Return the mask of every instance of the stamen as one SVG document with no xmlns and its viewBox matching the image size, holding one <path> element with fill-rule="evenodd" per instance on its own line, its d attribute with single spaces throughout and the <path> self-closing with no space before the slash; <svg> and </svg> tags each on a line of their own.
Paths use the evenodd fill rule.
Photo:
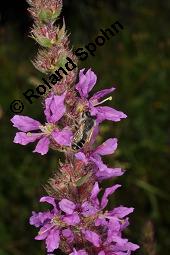
<svg viewBox="0 0 170 255">
<path fill-rule="evenodd" d="M 26 132 L 27 136 L 32 137 L 42 134 L 40 133 L 35 133 L 27 132 L 27 134 Z"/>
<path fill-rule="evenodd" d="M 47 135 L 50 135 L 54 129 L 55 127 L 55 125 L 50 123 L 46 123 L 44 126 L 42 125 L 39 127 L 42 132 Z"/>
<path fill-rule="evenodd" d="M 98 103 L 93 106 L 97 106 L 102 104 L 107 101 L 111 101 L 112 100 L 112 96 L 109 97 Z"/>
</svg>

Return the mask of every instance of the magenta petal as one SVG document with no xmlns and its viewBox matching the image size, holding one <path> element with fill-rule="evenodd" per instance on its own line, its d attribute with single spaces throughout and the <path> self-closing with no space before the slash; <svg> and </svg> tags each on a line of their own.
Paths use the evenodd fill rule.
<svg viewBox="0 0 170 255">
<path fill-rule="evenodd" d="M 56 249 L 58 249 L 60 241 L 60 234 L 59 230 L 58 230 L 55 228 L 53 228 L 48 235 L 46 239 L 46 244 L 47 252 L 52 252 Z"/>
<path fill-rule="evenodd" d="M 14 143 L 23 145 L 27 145 L 28 144 L 36 141 L 36 140 L 41 138 L 42 136 L 42 134 L 37 134 L 39 133 L 35 134 L 21 132 L 17 132 L 15 137 L 14 139 Z"/>
<path fill-rule="evenodd" d="M 69 229 L 66 229 L 62 230 L 62 235 L 66 238 L 69 243 L 72 243 L 74 240 L 74 236 L 73 232 Z"/>
<path fill-rule="evenodd" d="M 41 198 L 40 201 L 40 202 L 44 202 L 42 203 L 46 202 L 52 205 L 53 205 L 54 209 L 57 210 L 56 205 L 55 199 L 53 197 L 47 196 L 45 196 Z"/>
<path fill-rule="evenodd" d="M 94 203 L 98 206 L 99 205 L 99 201 L 97 197 L 100 191 L 100 189 L 98 183 L 99 182 L 96 182 L 93 187 L 92 191 L 91 192 L 90 200 L 94 202 L 92 203 Z"/>
<path fill-rule="evenodd" d="M 75 154 L 75 156 L 77 159 L 83 161 L 86 165 L 88 163 L 88 159 L 85 155 L 84 153 L 80 152 L 79 152 Z"/>
<path fill-rule="evenodd" d="M 33 212 L 32 211 L 32 215 L 29 220 L 30 225 L 34 225 L 36 227 L 40 227 L 42 225 L 41 221 L 39 217 L 39 213 Z"/>
<path fill-rule="evenodd" d="M 123 175 L 124 173 L 121 168 L 107 168 L 107 167 L 102 171 L 99 170 L 96 174 L 96 175 L 100 181 L 110 178 L 111 178 Z"/>
<path fill-rule="evenodd" d="M 120 218 L 123 218 L 128 215 L 134 211 L 134 208 L 129 208 L 121 206 L 119 207 L 118 207 L 113 210 L 109 212 L 109 216 L 110 215 Z"/>
<path fill-rule="evenodd" d="M 45 109 L 44 113 L 48 122 L 52 123 L 56 123 L 57 121 L 61 119 L 61 118 L 64 114 L 66 110 L 64 103 L 65 98 L 66 94 L 67 93 L 65 93 L 60 96 L 53 95 L 45 100 Z"/>
<path fill-rule="evenodd" d="M 140 248 L 140 246 L 130 242 L 129 241 L 126 245 L 126 249 L 130 251 L 134 251 Z"/>
<path fill-rule="evenodd" d="M 38 121 L 31 118 L 27 116 L 17 115 L 15 115 L 11 120 L 11 121 L 13 124 L 13 126 L 17 128 L 21 131 L 26 132 L 36 130 L 38 130 L 41 125 L 42 124 Z"/>
<path fill-rule="evenodd" d="M 138 245 L 132 243 L 127 241 L 127 239 L 122 239 L 122 242 L 120 241 L 115 244 L 114 249 L 116 251 L 122 250 L 120 251 L 124 252 L 122 251 L 126 251 L 129 253 L 125 253 L 125 255 L 128 254 L 130 255 L 132 250 L 133 251 L 134 251 L 140 248 Z M 115 253 L 118 254 L 120 253 Z M 124 240 L 126 241 L 123 241 Z"/>
<path fill-rule="evenodd" d="M 94 232 L 93 231 L 85 230 L 83 231 L 82 231 L 85 236 L 86 240 L 87 240 L 93 244 L 94 246 L 99 247 L 100 247 L 101 239 L 100 241 L 100 236 Z"/>
<path fill-rule="evenodd" d="M 122 186 L 120 185 L 116 184 L 118 185 L 111 186 L 113 187 L 106 188 L 106 189 L 102 198 L 101 205 L 102 208 L 105 208 L 108 202 L 108 196 L 115 192 L 117 188 L 118 190 L 118 188 Z"/>
<path fill-rule="evenodd" d="M 128 240 L 129 239 L 124 239 L 116 235 L 117 236 L 112 235 L 112 241 L 118 244 L 119 245 L 125 246 L 123 245 L 127 244 Z"/>
<path fill-rule="evenodd" d="M 52 113 L 51 110 L 51 106 L 54 100 L 54 94 L 51 95 L 51 96 L 45 99 L 45 105 L 44 114 L 46 117 L 47 122 L 51 122 L 51 117 Z"/>
<path fill-rule="evenodd" d="M 100 226 L 104 226 L 105 227 L 106 226 L 107 228 L 108 224 L 108 223 L 105 218 L 97 218 L 95 221 L 95 226 L 98 226 L 96 227 Z"/>
<path fill-rule="evenodd" d="M 108 155 L 114 153 L 115 149 L 116 151 L 117 145 L 117 140 L 115 137 L 114 139 L 110 138 L 111 139 L 106 140 L 102 145 L 98 146 L 96 150 L 95 149 L 95 153 L 102 155 Z"/>
<path fill-rule="evenodd" d="M 85 76 L 87 77 L 88 82 L 88 86 L 87 93 L 89 93 L 92 89 L 96 83 L 97 81 L 97 77 L 95 73 L 90 69 L 86 72 Z"/>
<path fill-rule="evenodd" d="M 127 115 L 126 115 L 122 112 L 116 110 L 110 107 L 106 106 L 103 106 L 99 107 L 95 107 L 95 111 L 96 111 L 97 118 L 100 123 L 105 120 L 110 120 L 116 122 L 117 122 L 124 118 L 127 118 Z"/>
<path fill-rule="evenodd" d="M 121 231 L 123 231 L 128 227 L 130 223 L 129 224 L 129 219 L 127 218 L 125 218 L 121 226 Z"/>
<path fill-rule="evenodd" d="M 87 97 L 88 95 L 87 90 L 84 90 L 83 88 L 83 84 L 87 83 L 86 82 L 86 78 L 84 74 L 84 70 L 86 69 L 81 69 L 79 73 L 79 81 L 76 85 L 76 89 L 79 93 L 81 97 Z"/>
<path fill-rule="evenodd" d="M 50 231 L 53 227 L 51 223 L 47 224 L 45 224 L 40 230 L 38 234 L 35 238 L 35 240 L 42 240 L 46 239 L 48 235 L 50 232 Z"/>
<path fill-rule="evenodd" d="M 73 252 L 68 255 L 88 255 L 88 254 L 85 250 L 81 250 L 77 251 L 76 249 L 73 249 Z"/>
<path fill-rule="evenodd" d="M 115 89 L 113 86 L 112 88 L 108 89 L 106 89 L 99 91 L 93 95 L 90 99 L 90 101 L 95 103 L 95 100 L 97 104 L 98 100 L 113 92 Z"/>
<path fill-rule="evenodd" d="M 86 201 L 82 204 L 81 209 L 82 207 L 82 214 L 84 217 L 88 217 L 96 214 L 97 210 L 98 211 L 96 207 L 95 207 L 90 203 Z"/>
<path fill-rule="evenodd" d="M 73 202 L 67 199 L 63 199 L 59 202 L 59 206 L 61 210 L 67 214 L 73 214 L 74 210 L 75 210 L 76 206 Z"/>
<path fill-rule="evenodd" d="M 75 213 L 72 214 L 64 217 L 63 220 L 63 221 L 67 223 L 68 225 L 73 226 L 77 225 L 80 221 L 80 219 L 78 215 L 79 214 L 75 212 Z"/>
<path fill-rule="evenodd" d="M 105 255 L 107 254 L 103 251 L 101 251 L 97 254 L 100 255 Z"/>
<path fill-rule="evenodd" d="M 43 212 L 35 213 L 37 212 L 32 212 L 32 216 L 31 216 L 29 221 L 30 225 L 35 225 L 33 226 L 38 227 L 42 226 L 42 225 L 46 220 L 50 220 L 52 218 L 52 214 L 49 212 Z"/>
<path fill-rule="evenodd" d="M 72 131 L 68 128 L 67 127 L 65 128 L 61 131 L 55 131 L 52 133 L 52 137 L 54 138 L 57 143 L 63 146 L 70 146 L 71 144 L 71 142 L 73 135 Z"/>
<path fill-rule="evenodd" d="M 80 72 L 79 77 L 79 82 L 76 86 L 76 88 L 78 91 L 81 97 L 83 97 L 87 98 L 88 96 L 88 94 L 92 89 L 96 83 L 97 79 L 97 77 L 91 69 L 89 69 L 84 75 L 84 70 L 86 69 L 82 69 Z"/>
<path fill-rule="evenodd" d="M 109 220 L 108 229 L 108 241 L 111 242 L 112 240 L 113 233 L 119 233 L 121 228 L 120 221 L 119 219 L 114 217 L 114 218 Z M 107 216 L 106 217 L 107 219 Z"/>
<path fill-rule="evenodd" d="M 103 172 L 105 171 L 107 167 L 103 162 L 101 158 L 101 156 L 96 154 L 96 156 L 94 153 L 94 155 L 90 157 L 90 160 L 95 163 L 99 170 Z"/>
<path fill-rule="evenodd" d="M 45 100 L 45 108 L 44 113 L 46 117 L 46 120 L 49 122 L 51 122 L 51 117 L 52 113 L 51 110 L 51 106 L 54 100 L 54 95 L 53 95 L 49 97 Z"/>
<path fill-rule="evenodd" d="M 42 155 L 48 154 L 47 153 L 49 149 L 50 141 L 48 137 L 44 137 L 40 139 L 34 151 L 32 152 L 36 152 L 41 154 Z"/>
</svg>

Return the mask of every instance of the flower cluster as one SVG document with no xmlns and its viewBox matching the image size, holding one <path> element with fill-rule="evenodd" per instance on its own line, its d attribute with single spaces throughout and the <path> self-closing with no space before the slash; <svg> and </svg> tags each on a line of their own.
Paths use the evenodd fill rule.
<svg viewBox="0 0 170 255">
<path fill-rule="evenodd" d="M 42 48 L 38 52 L 37 56 L 33 63 L 36 69 L 43 73 L 48 74 L 52 74 L 57 70 L 62 67 L 63 68 L 67 62 L 67 56 L 75 62 L 73 63 L 77 63 L 77 58 L 69 47 L 69 41 L 68 36 L 65 29 L 65 22 L 63 18 L 63 26 L 61 27 L 55 25 L 55 21 L 59 18 L 62 8 L 62 0 L 27 0 L 30 6 L 29 10 L 34 20 L 34 24 L 31 30 L 31 36 Z M 63 79 L 65 84 L 67 84 L 67 87 L 71 86 L 74 82 L 76 78 L 77 73 L 77 69 L 73 69 L 75 70 L 70 71 L 68 75 L 64 75 Z M 64 86 L 64 90 L 66 90 L 65 86 L 58 81 L 57 86 L 54 86 L 53 90 L 57 89 L 56 87 Z"/>
<path fill-rule="evenodd" d="M 48 182 L 46 186 L 47 196 L 41 198 L 40 202 L 45 202 L 51 205 L 53 208 L 45 212 L 33 212 L 29 223 L 40 229 L 35 239 L 45 241 L 47 252 L 50 253 L 58 249 L 66 254 L 73 255 L 129 255 L 134 251 L 140 247 L 130 242 L 123 235 L 123 231 L 129 226 L 128 215 L 133 212 L 133 208 L 129 208 L 122 206 L 117 207 L 109 211 L 106 210 L 109 197 L 121 186 L 117 184 L 103 190 L 100 187 L 100 183 L 104 180 L 110 178 L 114 178 L 123 174 L 124 170 L 120 168 L 111 168 L 104 163 L 102 157 L 106 155 L 111 155 L 116 151 L 118 142 L 116 138 L 110 138 L 100 145 L 96 146 L 95 142 L 100 130 L 101 123 L 106 120 L 117 122 L 127 117 L 124 113 L 103 104 L 113 97 L 105 97 L 114 91 L 114 87 L 102 90 L 90 97 L 89 94 L 97 82 L 97 77 L 94 72 L 90 69 L 86 72 L 83 68 L 79 74 L 79 79 L 78 83 L 75 82 L 76 72 L 74 71 L 70 74 L 69 78 L 65 78 L 50 91 L 43 102 L 45 119 L 44 124 L 28 116 L 16 115 L 11 119 L 12 125 L 20 131 L 15 134 L 14 143 L 25 145 L 30 143 L 37 142 L 34 152 L 44 155 L 51 149 L 64 152 L 65 156 L 65 162 L 59 162 L 59 168 L 54 176 Z M 30 11 L 34 19 L 34 26 L 32 30 L 32 36 L 40 45 L 46 49 L 39 52 L 35 65 L 40 71 L 52 74 L 58 63 L 63 63 L 65 57 L 73 54 L 68 48 L 68 38 L 65 32 L 65 25 L 61 29 L 55 27 L 54 22 L 58 17 L 61 11 L 62 5 L 62 0 L 27 0 L 31 6 Z M 102 192 L 101 199 L 99 197 L 99 192 Z"/>
<path fill-rule="evenodd" d="M 121 185 L 115 185 L 106 189 L 100 202 L 98 198 L 98 194 L 100 191 L 98 183 L 96 181 L 88 199 L 82 203 L 74 202 L 64 198 L 60 201 L 56 201 L 53 197 L 42 197 L 39 202 L 46 202 L 52 205 L 53 209 L 46 212 L 32 213 L 32 217 L 30 219 L 30 224 L 41 229 L 35 239 L 38 240 L 45 240 L 47 251 L 52 252 L 60 247 L 60 243 L 65 247 L 67 254 L 73 255 L 74 254 L 96 254 L 100 255 L 109 254 L 119 255 L 128 254 L 137 249 L 138 245 L 132 243 L 122 237 L 122 232 L 129 224 L 127 215 L 133 212 L 133 208 L 128 208 L 121 206 L 109 211 L 104 211 L 105 208 L 108 202 L 108 196 L 112 194 Z M 74 247 L 84 247 L 84 249 L 82 250 L 71 249 Z"/>
<path fill-rule="evenodd" d="M 60 169 L 61 174 L 60 183 L 62 187 L 58 186 L 57 180 L 53 180 L 51 185 L 54 192 L 51 192 L 52 196 L 41 198 L 40 202 L 47 202 L 53 205 L 53 209 L 47 212 L 34 213 L 30 219 L 30 224 L 41 228 L 38 235 L 35 240 L 45 240 L 48 253 L 60 248 L 69 255 L 79 254 L 118 255 L 128 255 L 139 247 L 126 239 L 122 238 L 122 232 L 129 224 L 126 216 L 133 211 L 133 208 L 128 208 L 121 206 L 116 208 L 111 211 L 105 211 L 108 201 L 108 197 L 121 185 L 116 185 L 106 189 L 100 202 L 97 196 L 100 191 L 98 183 L 105 179 L 120 176 L 125 172 L 119 168 L 109 168 L 102 160 L 102 156 L 113 154 L 117 147 L 117 138 L 112 138 L 108 139 L 102 144 L 95 148 L 94 145 L 95 139 L 99 131 L 99 125 L 102 121 L 107 120 L 118 121 L 127 116 L 125 114 L 107 106 L 97 106 L 102 103 L 101 98 L 114 90 L 113 88 L 98 92 L 88 100 L 88 93 L 96 83 L 96 75 L 89 69 L 85 74 L 84 70 L 80 70 L 80 79 L 78 83 L 75 87 L 80 94 L 77 98 L 75 105 L 71 112 L 67 112 L 67 108 L 65 103 L 66 91 L 62 96 L 53 95 L 45 99 L 45 108 L 44 112 L 47 121 L 44 126 L 39 122 L 26 116 L 14 116 L 11 120 L 15 127 L 22 131 L 17 133 L 13 142 L 24 145 L 39 140 L 39 141 L 34 151 L 45 155 L 50 147 L 60 149 L 64 147 L 70 157 L 68 163 Z M 72 141 L 74 137 L 74 131 L 69 124 L 69 114 L 76 119 L 77 113 L 88 110 L 90 115 L 95 117 L 95 124 L 92 136 L 88 144 L 88 148 L 84 147 L 78 151 L 74 152 L 71 147 Z M 93 185 L 91 190 L 86 193 L 86 196 L 81 195 L 89 179 Z M 77 172 L 77 163 L 84 170 L 84 174 Z M 55 191 L 55 185 L 60 191 L 60 197 Z M 29 132 L 39 130 L 41 132 L 33 133 Z M 78 177 L 74 181 L 74 176 Z M 83 250 L 78 248 L 83 246 Z"/>
<path fill-rule="evenodd" d="M 110 120 L 115 122 L 119 121 L 123 118 L 127 117 L 124 113 L 107 106 L 99 106 L 108 100 L 112 100 L 112 96 L 107 98 L 102 101 L 100 101 L 101 99 L 115 90 L 115 88 L 106 89 L 98 92 L 95 94 L 90 98 L 89 99 L 89 94 L 92 89 L 96 83 L 97 79 L 97 76 L 89 69 L 85 74 L 85 72 L 84 68 L 80 71 L 79 78 L 79 82 L 80 83 L 76 84 L 76 89 L 79 93 L 80 94 L 80 98 L 78 106 L 81 110 L 83 106 L 88 108 L 92 116 L 96 116 L 96 119 L 98 124 L 105 120 Z"/>
<path fill-rule="evenodd" d="M 50 145 L 61 146 L 70 146 L 71 144 L 72 132 L 70 128 L 66 126 L 62 129 L 57 125 L 58 121 L 62 118 L 66 110 L 64 103 L 65 96 L 65 92 L 62 96 L 53 95 L 45 100 L 45 108 L 44 113 L 46 117 L 47 122 L 43 125 L 38 121 L 26 116 L 16 115 L 11 119 L 14 127 L 18 128 L 21 132 L 17 132 L 17 133 L 13 141 L 22 145 L 26 145 L 32 142 L 39 141 L 34 151 L 43 155 L 47 153 Z M 30 131 L 37 131 L 39 130 L 40 132 L 31 133 Z"/>
</svg>

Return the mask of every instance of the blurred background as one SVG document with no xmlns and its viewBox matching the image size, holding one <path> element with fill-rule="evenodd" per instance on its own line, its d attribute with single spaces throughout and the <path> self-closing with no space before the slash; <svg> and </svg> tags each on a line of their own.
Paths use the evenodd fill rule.
<svg viewBox="0 0 170 255">
<path fill-rule="evenodd" d="M 113 96 L 113 101 L 109 104 L 127 113 L 128 119 L 118 123 L 106 122 L 102 125 L 99 143 L 110 137 L 119 137 L 119 147 L 116 153 L 110 157 L 104 158 L 109 166 L 122 167 L 127 170 L 124 176 L 104 183 L 104 187 L 115 182 L 123 184 L 123 188 L 116 193 L 109 203 L 110 207 L 121 204 L 135 207 L 135 211 L 130 220 L 131 225 L 126 234 L 131 241 L 138 243 L 142 248 L 134 254 L 159 255 L 170 255 L 170 239 L 169 235 L 170 227 L 170 165 L 169 161 L 170 145 L 170 89 L 168 75 L 170 64 L 169 60 L 170 50 L 170 32 L 168 24 L 170 5 L 170 1 L 148 0 L 97 0 L 65 0 L 63 14 L 65 18 L 68 32 L 71 33 L 70 39 L 75 48 L 93 41 L 98 34 L 100 28 L 107 28 L 117 20 L 121 21 L 125 29 L 96 51 L 96 56 L 87 58 L 89 60 L 79 63 L 86 67 L 90 67 L 98 74 L 98 84 L 94 90 L 97 90 L 115 85 L 117 89 Z M 28 37 L 32 21 L 27 12 L 27 3 L 23 0 L 1 1 L 0 24 L 0 156 L 0 255 L 41 255 L 45 254 L 42 242 L 34 241 L 33 239 L 37 231 L 27 223 L 32 210 L 40 209 L 38 202 L 40 196 L 45 193 L 43 186 L 56 169 L 58 156 L 51 151 L 45 158 L 32 153 L 33 145 L 24 147 L 12 143 L 16 130 L 11 126 L 10 119 L 13 115 L 10 110 L 10 103 L 15 99 L 21 99 L 23 92 L 33 86 L 42 75 L 33 68 L 31 62 L 37 51 L 37 46 L 33 40 Z M 26 104 L 23 114 L 31 116 L 36 119 L 42 120 L 42 109 L 40 99 L 32 105 Z"/>
</svg>

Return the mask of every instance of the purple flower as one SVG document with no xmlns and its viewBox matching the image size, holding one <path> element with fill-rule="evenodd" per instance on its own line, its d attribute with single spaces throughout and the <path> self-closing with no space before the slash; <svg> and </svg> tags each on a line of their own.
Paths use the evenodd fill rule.
<svg viewBox="0 0 170 255">
<path fill-rule="evenodd" d="M 32 213 L 32 217 L 30 219 L 30 224 L 35 226 L 36 227 L 41 227 L 39 232 L 37 236 L 34 238 L 37 240 L 46 240 L 46 247 L 48 252 L 52 252 L 56 249 L 58 249 L 60 243 L 61 237 L 62 237 L 66 238 L 69 243 L 74 241 L 74 237 L 73 233 L 70 228 L 70 227 L 75 225 L 79 223 L 80 219 L 78 215 L 75 211 L 74 213 L 73 207 L 75 208 L 76 207 L 74 203 L 69 200 L 64 199 L 60 201 L 61 202 L 57 204 L 54 198 L 50 197 L 42 197 L 39 202 L 46 202 L 52 205 L 53 207 L 54 208 L 50 211 L 46 212 Z M 73 211 L 69 210 L 65 210 L 65 208 L 70 208 L 71 206 L 72 210 Z"/>
<path fill-rule="evenodd" d="M 90 198 L 81 205 L 82 215 L 85 217 L 90 217 L 96 215 L 104 209 L 107 205 L 108 201 L 108 197 L 114 193 L 121 185 L 114 185 L 111 187 L 106 189 L 102 197 L 101 202 L 99 201 L 98 196 L 98 195 L 100 191 L 99 187 L 98 182 L 96 182 L 93 187 Z M 95 222 L 96 226 L 104 220 L 105 222 L 105 215 L 104 218 L 102 212 L 101 214 L 101 219 L 98 214 L 98 216 Z"/>
<path fill-rule="evenodd" d="M 129 208 L 121 206 L 116 208 L 111 211 L 101 212 L 107 205 L 108 201 L 108 197 L 118 188 L 121 186 L 119 185 L 115 185 L 106 189 L 102 197 L 101 202 L 99 202 L 98 195 L 100 191 L 98 184 L 99 183 L 95 183 L 91 195 L 89 202 L 81 206 L 83 210 L 85 218 L 94 215 L 98 215 L 95 221 L 95 226 L 102 230 L 103 227 L 103 234 L 98 235 L 97 233 L 87 231 L 85 236 L 88 241 L 92 243 L 95 247 L 102 248 L 98 255 L 102 255 L 104 254 L 109 255 L 113 254 L 114 255 L 118 255 L 122 254 L 127 255 L 131 254 L 131 251 L 134 251 L 139 248 L 139 246 L 130 242 L 126 239 L 122 238 L 122 232 L 129 224 L 128 219 L 126 216 L 133 212 L 134 208 Z"/>
<path fill-rule="evenodd" d="M 22 132 L 17 132 L 13 142 L 23 145 L 26 145 L 33 142 L 38 141 L 37 145 L 34 151 L 43 155 L 48 152 L 51 140 L 62 146 L 70 146 L 71 143 L 72 133 L 68 126 L 63 129 L 64 130 L 59 130 L 56 124 L 63 116 L 66 110 L 64 104 L 65 94 L 58 96 L 53 95 L 45 100 L 45 108 L 44 113 L 46 117 L 47 122 L 44 126 L 38 121 L 26 116 L 16 115 L 11 119 L 14 127 L 18 128 Z M 33 133 L 29 131 L 36 131 L 40 130 L 40 132 Z"/>
<path fill-rule="evenodd" d="M 107 205 L 109 196 L 113 194 L 121 185 L 113 185 L 112 187 L 106 188 L 100 201 L 98 197 L 100 190 L 98 183 L 96 182 L 91 192 L 89 199 L 81 203 L 75 203 L 65 198 L 60 201 L 56 201 L 53 197 L 42 197 L 39 202 L 46 202 L 52 205 L 53 209 L 46 212 L 32 213 L 32 217 L 30 219 L 30 224 L 41 229 L 35 239 L 38 240 L 45 240 L 47 251 L 52 252 L 59 248 L 60 244 L 63 240 L 63 238 L 69 243 L 69 247 L 74 251 L 70 255 L 74 254 L 83 255 L 88 255 L 88 251 L 82 250 L 77 251 L 75 248 L 77 238 L 81 236 L 89 243 L 89 247 L 93 246 L 97 250 L 99 255 L 104 254 L 114 254 L 119 255 L 120 252 L 127 254 L 131 254 L 132 251 L 138 248 L 138 246 L 129 242 L 125 239 L 122 238 L 122 232 L 129 224 L 127 215 L 133 212 L 134 208 L 128 208 L 121 206 L 109 211 L 104 211 Z"/>
<path fill-rule="evenodd" d="M 100 101 L 103 97 L 109 94 L 115 90 L 115 88 L 106 89 L 98 92 L 94 94 L 90 99 L 89 97 L 89 93 L 92 89 L 96 83 L 97 79 L 97 77 L 94 72 L 90 69 L 85 73 L 84 74 L 85 68 L 80 71 L 79 77 L 79 81 L 77 85 L 76 86 L 76 90 L 78 91 L 83 102 L 88 107 L 90 111 L 92 116 L 96 116 L 97 122 L 98 123 L 100 123 L 105 120 L 110 120 L 115 122 L 119 121 L 123 118 L 127 117 L 124 113 L 107 106 L 98 106 L 108 100 L 112 100 L 112 96 L 102 101 Z"/>
<path fill-rule="evenodd" d="M 99 181 L 109 178 L 123 175 L 124 172 L 119 168 L 108 168 L 103 162 L 100 156 L 109 155 L 113 153 L 114 153 L 117 147 L 117 139 L 115 138 L 110 138 L 101 145 L 99 146 L 94 150 L 86 155 L 82 152 L 79 152 L 75 155 L 77 159 L 81 160 L 82 161 L 86 164 L 87 164 L 90 162 L 94 163 L 97 168 L 96 175 Z"/>
<path fill-rule="evenodd" d="M 95 232 L 89 229 L 88 230 L 84 224 L 84 227 L 81 221 L 82 217 L 86 218 L 94 214 L 99 211 L 106 206 L 108 196 L 114 192 L 120 185 L 115 185 L 114 187 L 107 189 L 104 194 L 100 206 L 97 196 L 100 190 L 96 182 L 92 191 L 89 204 L 87 201 L 81 205 L 77 205 L 73 202 L 67 199 L 63 199 L 57 203 L 54 198 L 48 196 L 40 198 L 40 202 L 46 202 L 52 205 L 53 209 L 46 212 L 32 213 L 32 217 L 30 219 L 30 224 L 38 228 L 40 227 L 40 230 L 38 234 L 35 238 L 37 240 L 45 240 L 47 249 L 48 252 L 52 252 L 56 249 L 58 249 L 60 243 L 60 239 L 64 236 L 67 240 L 67 241 L 72 243 L 74 239 L 74 234 L 73 229 L 76 225 L 75 231 L 76 229 L 81 226 L 80 230 L 84 236 L 86 240 L 93 244 L 95 247 L 99 247 L 101 243 L 100 236 Z M 90 202 L 93 209 L 93 211 L 87 212 L 90 206 Z M 113 214 L 119 212 L 111 212 L 111 216 Z"/>
<path fill-rule="evenodd" d="M 108 197 L 114 193 L 121 185 L 117 184 L 112 186 L 113 187 L 106 188 L 106 189 L 102 197 L 101 202 L 99 202 L 98 195 L 100 191 L 98 183 L 96 182 L 92 190 L 91 195 L 88 202 L 84 202 L 82 205 L 83 215 L 86 216 L 92 215 L 98 211 L 103 210 L 107 205 L 108 201 Z"/>
</svg>

